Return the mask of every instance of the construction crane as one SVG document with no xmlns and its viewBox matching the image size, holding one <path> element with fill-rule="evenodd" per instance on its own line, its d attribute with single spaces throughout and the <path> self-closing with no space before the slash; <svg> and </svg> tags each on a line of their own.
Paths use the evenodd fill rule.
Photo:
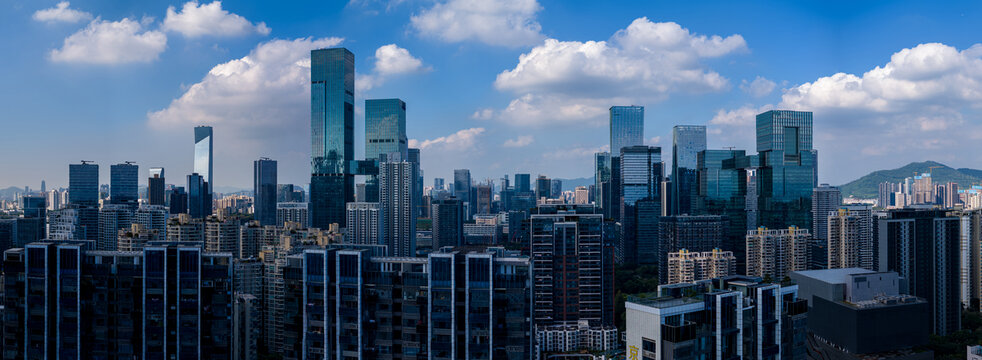
<svg viewBox="0 0 982 360">
<path fill-rule="evenodd" d="M 79 161 L 84 165 L 91 164 L 89 163 L 94 163 L 94 161 L 84 160 Z"/>
</svg>

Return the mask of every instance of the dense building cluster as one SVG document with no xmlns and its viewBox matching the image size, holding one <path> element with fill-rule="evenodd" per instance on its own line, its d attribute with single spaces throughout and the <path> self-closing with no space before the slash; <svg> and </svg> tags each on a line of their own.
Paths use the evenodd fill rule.
<svg viewBox="0 0 982 360">
<path fill-rule="evenodd" d="M 308 185 L 278 184 L 277 160 L 261 157 L 253 163 L 253 191 L 225 194 L 214 191 L 213 127 L 195 126 L 193 172 L 182 178 L 184 187 L 168 184 L 163 167 L 150 168 L 144 192 L 136 162 L 111 165 L 109 187 L 99 184 L 99 164 L 89 161 L 69 165 L 69 188 L 22 194 L 14 217 L 0 218 L 0 248 L 3 252 L 3 359 L 146 359 L 258 359 L 262 356 L 303 359 L 543 359 L 553 355 L 638 359 L 740 359 L 894 357 L 924 358 L 915 348 L 926 343 L 929 334 L 946 335 L 961 329 L 960 313 L 982 303 L 982 210 L 957 185 L 932 186 L 930 174 L 920 174 L 901 184 L 882 184 L 878 204 L 844 204 L 838 188 L 818 183 L 818 151 L 812 147 L 812 112 L 771 109 L 756 116 L 756 152 L 740 149 L 708 149 L 705 125 L 679 125 L 672 128 L 671 166 L 665 165 L 662 148 L 644 144 L 645 108 L 637 105 L 609 107 L 610 151 L 594 154 L 593 183 L 573 184 L 541 174 L 522 173 L 477 181 L 469 169 L 455 169 L 452 178 L 433 177 L 431 186 L 424 183 L 420 149 L 410 148 L 406 135 L 407 105 L 402 99 L 365 99 L 365 159 L 355 159 L 355 55 L 344 48 L 311 50 L 311 171 Z M 623 313 L 617 313 L 618 267 L 656 269 L 657 292 L 628 296 Z"/>
</svg>

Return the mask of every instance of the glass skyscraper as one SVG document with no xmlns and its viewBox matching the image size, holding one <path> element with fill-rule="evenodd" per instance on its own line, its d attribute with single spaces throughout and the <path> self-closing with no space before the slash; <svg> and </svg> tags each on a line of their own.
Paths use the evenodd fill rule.
<svg viewBox="0 0 982 360">
<path fill-rule="evenodd" d="M 68 196 L 70 205 L 91 206 L 98 206 L 99 198 L 99 172 L 98 165 L 83 161 L 81 164 L 69 164 L 69 191 Z"/>
<path fill-rule="evenodd" d="M 277 198 L 276 194 L 277 180 L 277 162 L 268 158 L 261 158 L 258 160 L 254 161 L 254 206 L 255 220 L 259 221 L 261 225 L 275 225 L 284 226 L 276 223 L 276 208 Z"/>
<path fill-rule="evenodd" d="M 515 174 L 515 181 L 514 188 L 517 193 L 526 193 L 531 192 L 531 179 L 530 174 Z"/>
<path fill-rule="evenodd" d="M 644 144 L 644 106 L 613 106 L 609 108 L 610 124 L 610 153 L 614 156 L 619 156 L 622 148 L 629 146 L 638 146 Z"/>
<path fill-rule="evenodd" d="M 670 214 L 693 214 L 697 198 L 697 156 L 700 151 L 706 150 L 706 127 L 697 125 L 675 125 L 673 129 L 673 151 L 671 192 L 670 196 L 671 202 Z"/>
<path fill-rule="evenodd" d="M 354 160 L 354 54 L 344 48 L 311 50 L 311 124 L 312 164 L 310 194 L 311 227 L 326 228 L 332 223 L 345 224 L 345 203 L 354 201 L 354 176 L 349 168 L 349 162 Z"/>
<path fill-rule="evenodd" d="M 187 212 L 191 218 L 201 219 L 206 217 L 212 213 L 212 206 L 211 195 L 209 185 L 200 174 L 194 173 L 187 176 Z"/>
<path fill-rule="evenodd" d="M 120 204 L 129 205 L 134 211 L 138 205 L 139 194 L 138 193 L 138 165 L 127 162 L 125 163 L 111 165 L 110 184 L 110 199 L 112 204 Z"/>
<path fill-rule="evenodd" d="M 195 142 L 193 172 L 199 174 L 209 186 L 209 194 L 212 193 L 211 189 L 213 186 L 213 129 L 209 126 L 198 126 L 194 128 Z"/>
<path fill-rule="evenodd" d="M 80 164 L 69 164 L 69 207 L 74 208 L 78 218 L 77 225 L 74 230 L 74 239 L 83 240 L 94 240 L 98 239 L 99 205 L 99 165 L 84 161 Z"/>
<path fill-rule="evenodd" d="M 660 147 L 638 146 L 630 146 L 621 149 L 621 154 L 619 161 L 620 202 L 621 236 L 616 251 L 618 261 L 629 264 L 636 264 L 638 260 L 638 248 L 645 248 L 648 244 L 641 246 L 639 242 L 651 243 L 657 241 L 657 226 L 661 212 L 660 206 L 660 185 L 664 175 Z"/>
<path fill-rule="evenodd" d="M 406 130 L 406 103 L 399 99 L 370 99 L 365 101 L 365 159 L 380 159 L 379 154 L 400 153 L 403 159 L 407 159 L 408 153 Z"/>
<path fill-rule="evenodd" d="M 757 205 L 760 226 L 776 229 L 783 229 L 792 226 L 810 230 L 812 224 L 811 213 L 811 202 L 812 190 L 817 186 L 817 151 L 812 148 L 812 113 L 786 110 L 771 110 L 756 116 L 757 148 L 759 154 L 760 168 L 757 174 L 759 193 Z"/>
<path fill-rule="evenodd" d="M 475 205 L 471 198 L 471 193 L 472 183 L 470 171 L 467 169 L 454 169 L 454 181 L 453 185 L 454 189 L 454 196 L 463 203 L 465 220 L 470 220 Z"/>
</svg>

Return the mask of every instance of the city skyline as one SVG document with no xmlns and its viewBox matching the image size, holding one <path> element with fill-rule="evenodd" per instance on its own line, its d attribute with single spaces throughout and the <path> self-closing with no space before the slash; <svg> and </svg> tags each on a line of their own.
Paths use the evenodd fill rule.
<svg viewBox="0 0 982 360">
<path fill-rule="evenodd" d="M 308 21 L 286 20 L 296 8 L 281 7 L 271 12 L 254 3 L 148 3 L 110 9 L 78 0 L 63 7 L 52 2 L 17 6 L 1 15 L 6 30 L 17 25 L 25 36 L 0 42 L 6 48 L 34 38 L 45 39 L 12 54 L 4 68 L 7 112 L 6 130 L 16 133 L 35 130 L 39 123 L 59 130 L 46 132 L 52 144 L 71 143 L 81 148 L 67 151 L 64 146 L 44 146 L 28 156 L 12 158 L 0 178 L 0 186 L 32 186 L 45 179 L 49 188 L 68 186 L 64 167 L 35 165 L 75 163 L 81 158 L 102 164 L 101 179 L 109 179 L 109 165 L 133 159 L 144 168 L 164 167 L 176 174 L 192 173 L 191 150 L 178 144 L 191 142 L 188 128 L 211 125 L 218 134 L 214 145 L 215 187 L 249 189 L 250 162 L 264 156 L 280 162 L 280 182 L 302 184 L 309 182 L 309 132 L 308 73 L 302 61 L 312 49 L 344 45 L 356 55 L 355 159 L 364 158 L 365 100 L 397 97 L 406 101 L 409 145 L 421 148 L 426 185 L 435 177 L 449 178 L 454 169 L 471 168 L 473 179 L 498 178 L 504 173 L 541 173 L 553 178 L 590 177 L 594 153 L 608 143 L 606 115 L 609 106 L 645 105 L 645 144 L 668 149 L 673 125 L 707 125 L 707 149 L 731 147 L 753 151 L 753 116 L 773 107 L 815 112 L 815 148 L 822 150 L 819 183 L 841 184 L 877 168 L 930 159 L 970 168 L 981 164 L 945 150 L 956 142 L 982 136 L 976 131 L 952 131 L 969 126 L 977 117 L 970 95 L 956 95 L 955 88 L 978 89 L 979 48 L 963 32 L 979 5 L 924 10 L 918 5 L 779 5 L 743 4 L 739 10 L 723 4 L 697 15 L 684 6 L 667 9 L 655 4 L 622 3 L 604 10 L 585 4 L 526 1 L 496 3 L 479 19 L 500 27 L 502 37 L 488 37 L 465 24 L 437 24 L 436 13 L 467 11 L 454 1 L 432 3 L 355 1 L 318 8 Z M 786 34 L 774 34 L 750 21 L 711 22 L 729 12 L 756 16 L 783 16 L 819 26 L 788 27 Z M 126 55 L 108 48 L 93 54 L 93 35 L 108 30 L 106 24 L 122 25 L 121 37 L 139 39 Z M 652 58 L 634 70 L 661 69 L 643 81 L 587 67 L 594 61 L 627 64 L 635 58 Z M 39 109 L 25 98 L 57 84 L 51 94 L 70 106 Z M 677 36 L 678 43 L 653 47 L 658 55 L 676 55 L 682 60 L 637 52 L 657 33 Z M 297 79 L 297 85 L 246 83 L 234 88 L 231 81 L 250 80 Z M 392 24 L 372 32 L 351 24 L 371 19 Z M 580 30 L 571 24 L 584 16 L 596 16 L 596 27 Z M 582 50 L 596 45 L 601 52 L 595 59 L 580 52 L 564 52 L 559 46 Z M 233 25 L 226 28 L 192 25 L 204 18 Z M 891 93 L 876 85 L 913 86 L 907 93 Z M 10 152 L 27 146 L 22 135 L 6 143 Z M 497 20 L 513 14 L 525 22 L 515 25 Z M 792 52 L 780 39 L 800 38 Z M 914 25 L 932 30 L 915 33 L 904 28 Z M 871 131 L 880 131 L 881 136 L 856 138 Z M 579 65 L 562 62 L 573 57 L 584 61 Z M 170 182 L 180 185 L 182 176 L 171 176 Z"/>
</svg>

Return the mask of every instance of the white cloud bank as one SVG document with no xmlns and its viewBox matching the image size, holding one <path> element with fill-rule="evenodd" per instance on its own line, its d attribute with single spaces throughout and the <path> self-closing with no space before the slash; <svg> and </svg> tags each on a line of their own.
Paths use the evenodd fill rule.
<svg viewBox="0 0 982 360">
<path fill-rule="evenodd" d="M 646 18 L 637 18 L 625 29 L 619 31 L 606 41 L 563 41 L 550 38 L 521 56 L 515 68 L 499 73 L 493 85 L 498 89 L 518 95 L 497 116 L 500 120 L 513 125 L 534 126 L 555 123 L 581 123 L 595 125 L 603 124 L 603 116 L 611 105 L 661 101 L 673 93 L 695 93 L 724 91 L 729 87 L 729 81 L 718 73 L 704 66 L 699 60 L 720 57 L 747 51 L 746 41 L 738 34 L 722 37 L 695 34 L 673 22 L 653 22 Z"/>
<path fill-rule="evenodd" d="M 253 24 L 243 17 L 223 9 L 221 1 L 214 1 L 208 4 L 200 4 L 196 1 L 190 1 L 185 3 L 179 12 L 172 6 L 168 7 L 162 28 L 163 30 L 176 32 L 190 38 L 205 36 L 227 37 L 234 36 L 241 36 L 256 33 L 262 35 L 268 35 L 271 30 L 262 22 Z"/>
<path fill-rule="evenodd" d="M 61 48 L 52 50 L 49 55 L 51 60 L 56 62 L 77 63 L 102 64 L 142 63 L 155 61 L 166 48 L 167 38 L 163 32 L 145 29 L 145 24 L 128 18 L 117 21 L 105 21 L 97 18 L 86 27 L 71 35 L 65 39 Z"/>
<path fill-rule="evenodd" d="M 436 2 L 433 6 L 411 17 L 411 26 L 422 36 L 435 38 L 445 42 L 456 43 L 467 41 L 475 41 L 495 46 L 514 47 L 532 45 L 543 39 L 540 25 L 536 20 L 536 15 L 543 7 L 535 0 L 449 0 Z"/>
<path fill-rule="evenodd" d="M 42 9 L 35 12 L 32 17 L 36 21 L 50 23 L 55 23 L 59 22 L 68 23 L 76 23 L 91 20 L 93 17 L 91 13 L 69 8 L 70 2 L 66 1 L 62 1 L 52 8 Z"/>
</svg>

